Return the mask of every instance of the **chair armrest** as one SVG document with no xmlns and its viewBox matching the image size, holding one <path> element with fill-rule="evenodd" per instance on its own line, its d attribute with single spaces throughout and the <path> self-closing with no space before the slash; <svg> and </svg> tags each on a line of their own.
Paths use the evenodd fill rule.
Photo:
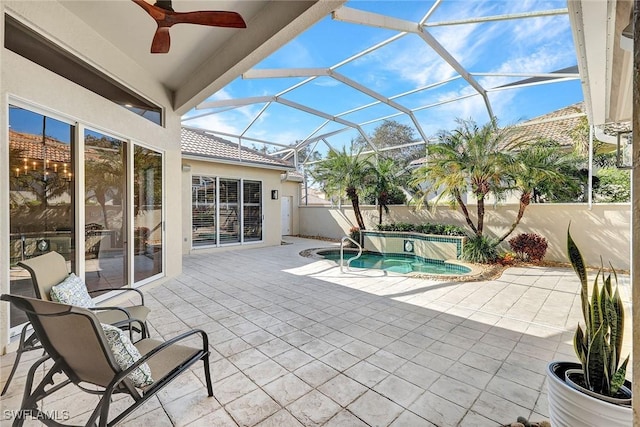
<svg viewBox="0 0 640 427">
<path fill-rule="evenodd" d="M 131 314 L 126 309 L 126 308 L 115 306 L 107 306 L 101 307 L 89 307 L 86 309 L 93 311 L 102 311 L 115 310 L 123 312 L 126 315 L 127 319 L 132 319 Z"/>
<path fill-rule="evenodd" d="M 190 337 L 196 334 L 201 334 L 203 341 L 203 350 L 208 352 L 208 336 L 206 332 L 200 329 L 194 329 L 177 336 L 170 339 L 159 345 L 143 356 L 141 360 L 145 361 L 157 353 L 174 344 L 180 341 Z"/>
<path fill-rule="evenodd" d="M 134 288 L 103 288 L 99 289 L 88 291 L 89 294 L 98 293 L 96 292 L 112 291 L 127 292 L 132 291 L 138 294 L 141 300 L 141 304 L 140 305 L 144 306 L 144 297 L 143 292 L 139 290 Z"/>
<path fill-rule="evenodd" d="M 137 322 L 140 328 L 141 336 L 142 337 L 148 336 L 146 331 L 146 327 L 145 323 L 138 319 L 134 318 L 130 318 L 125 320 L 119 321 L 112 324 L 111 325 L 122 329 L 122 325 L 123 326 L 129 325 L 129 335 L 132 342 L 133 342 L 133 332 L 132 334 L 133 329 L 130 325 Z"/>
</svg>

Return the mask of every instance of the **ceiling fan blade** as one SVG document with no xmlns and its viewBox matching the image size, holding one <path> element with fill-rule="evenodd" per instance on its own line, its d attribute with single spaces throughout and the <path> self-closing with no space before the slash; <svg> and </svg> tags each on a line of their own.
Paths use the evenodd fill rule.
<svg viewBox="0 0 640 427">
<path fill-rule="evenodd" d="M 152 42 L 151 49 L 151 53 L 168 53 L 170 48 L 170 42 L 169 27 L 158 27 L 154 35 Z"/>
<path fill-rule="evenodd" d="M 166 11 L 163 9 L 156 6 L 152 5 L 143 0 L 131 0 L 145 10 L 154 20 L 159 21 L 166 19 Z"/>
<path fill-rule="evenodd" d="M 170 48 L 170 43 L 169 28 L 175 24 L 184 23 L 233 28 L 246 28 L 246 23 L 239 13 L 228 11 L 211 11 L 177 12 L 173 11 L 171 0 L 158 0 L 153 6 L 144 0 L 131 0 L 146 11 L 156 22 L 158 27 L 154 35 L 151 48 L 151 53 L 167 53 Z"/>
<path fill-rule="evenodd" d="M 246 23 L 240 14 L 230 11 L 195 11 L 191 12 L 167 12 L 167 20 L 175 21 L 172 23 L 187 23 L 212 26 L 235 28 L 246 28 Z"/>
<path fill-rule="evenodd" d="M 172 6 L 172 1 L 170 0 L 157 0 L 154 5 L 154 6 L 159 7 L 168 11 L 174 12 L 174 10 Z"/>
</svg>

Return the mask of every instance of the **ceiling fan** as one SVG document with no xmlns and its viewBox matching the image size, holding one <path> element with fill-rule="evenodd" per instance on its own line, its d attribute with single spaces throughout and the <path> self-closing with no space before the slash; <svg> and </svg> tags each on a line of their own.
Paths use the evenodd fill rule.
<svg viewBox="0 0 640 427">
<path fill-rule="evenodd" d="M 144 0 L 131 0 L 146 11 L 157 23 L 157 28 L 152 41 L 151 49 L 151 53 L 168 53 L 170 46 L 170 41 L 169 28 L 175 24 L 186 23 L 212 26 L 236 28 L 246 28 L 246 24 L 242 17 L 238 13 L 229 11 L 204 11 L 182 12 L 175 12 L 172 7 L 171 0 L 158 0 L 153 6 Z"/>
</svg>

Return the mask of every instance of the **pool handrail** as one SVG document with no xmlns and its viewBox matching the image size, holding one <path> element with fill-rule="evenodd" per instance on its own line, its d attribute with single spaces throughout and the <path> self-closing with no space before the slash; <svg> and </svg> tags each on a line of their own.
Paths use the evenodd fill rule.
<svg viewBox="0 0 640 427">
<path fill-rule="evenodd" d="M 344 265 L 344 244 L 346 240 L 348 240 L 353 243 L 357 246 L 359 250 L 358 254 L 354 257 L 349 258 L 347 261 L 347 268 L 350 268 L 350 263 L 355 260 L 359 258 L 362 254 L 363 250 L 361 245 L 356 241 L 349 236 L 344 235 L 341 240 L 340 251 L 340 270 L 342 274 L 344 271 L 343 267 Z"/>
</svg>

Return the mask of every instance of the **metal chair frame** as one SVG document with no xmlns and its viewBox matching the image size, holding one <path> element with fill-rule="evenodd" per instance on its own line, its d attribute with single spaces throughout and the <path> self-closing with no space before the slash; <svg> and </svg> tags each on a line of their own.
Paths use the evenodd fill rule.
<svg viewBox="0 0 640 427">
<path fill-rule="evenodd" d="M 82 308 L 30 298 L 7 294 L 0 296 L 0 300 L 10 302 L 26 313 L 38 338 L 47 354 L 35 362 L 29 370 L 21 407 L 12 423 L 13 427 L 21 427 L 28 416 L 34 417 L 49 426 L 66 426 L 55 420 L 48 414 L 38 408 L 38 402 L 56 392 L 71 383 L 75 384 L 85 392 L 102 395 L 100 400 L 87 421 L 86 426 L 110 427 L 118 423 L 195 363 L 202 360 L 204 364 L 205 377 L 208 396 L 214 396 L 210 372 L 208 335 L 203 330 L 195 329 L 177 336 L 164 342 L 144 338 L 139 343 L 145 340 L 154 345 L 158 344 L 127 369 L 123 370 L 118 366 L 108 345 L 98 319 L 91 311 Z M 107 385 L 92 383 L 84 376 L 74 371 L 72 364 L 56 350 L 56 343 L 51 341 L 40 318 L 50 318 L 63 316 L 78 316 L 79 321 L 88 321 L 95 336 L 91 337 L 101 348 L 97 351 L 105 357 L 103 361 L 111 370 L 103 375 L 113 375 Z M 177 343 L 195 335 L 200 335 L 202 339 L 202 348 L 189 347 L 193 354 L 179 363 L 150 385 L 139 391 L 127 376 L 136 368 L 154 357 L 158 357 Z M 115 393 L 125 393 L 133 397 L 134 403 L 110 421 L 108 421 L 111 398 Z M 38 384 L 33 389 L 34 376 L 39 367 L 49 359 L 53 360 L 53 365 Z M 68 378 L 55 385 L 54 374 L 64 373 Z M 99 390 L 92 390 L 82 387 L 81 382 L 99 386 Z M 49 313 L 38 312 L 38 308 L 46 308 Z M 141 322 L 130 318 L 129 322 Z M 182 349 L 187 348 L 178 344 Z"/>
</svg>

